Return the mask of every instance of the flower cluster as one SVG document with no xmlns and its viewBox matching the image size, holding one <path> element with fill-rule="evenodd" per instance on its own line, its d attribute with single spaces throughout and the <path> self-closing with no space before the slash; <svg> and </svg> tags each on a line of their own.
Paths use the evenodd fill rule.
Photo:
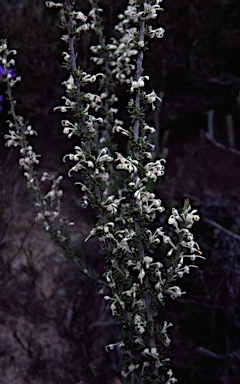
<svg viewBox="0 0 240 384">
<path fill-rule="evenodd" d="M 0 63 L 1 61 L 3 65 L 0 65 L 0 80 L 4 78 L 11 79 L 16 79 L 16 74 L 14 68 L 11 67 L 15 65 L 15 60 L 11 58 L 9 61 L 7 58 L 9 54 L 15 55 L 17 52 L 14 50 L 13 50 L 9 52 L 7 50 L 7 45 L 5 41 L 2 41 L 2 43 L 0 47 L 0 53 L 2 54 L 0 57 Z M 3 108 L 1 104 L 2 103 L 4 99 L 3 95 L 0 95 L 0 112 Z"/>
<path fill-rule="evenodd" d="M 0 66 L 0 77 L 6 76 L 10 79 L 15 79 L 16 77 L 16 75 L 14 69 L 10 67 L 11 68 L 5 69 L 1 64 Z M 11 59 L 9 62 L 9 65 L 15 65 L 15 60 Z M 5 60 L 3 58 L 2 62 L 6 64 Z M 12 51 L 12 53 L 15 52 L 17 51 Z"/>
<path fill-rule="evenodd" d="M 131 73 L 135 70 L 135 58 L 138 54 L 139 48 L 144 49 L 145 45 L 144 40 L 139 38 L 139 32 L 136 26 L 131 24 L 138 24 L 140 21 L 154 19 L 157 17 L 157 11 L 164 11 L 159 5 L 159 1 L 150 2 L 146 2 L 142 8 L 140 3 L 137 1 L 130 1 L 128 6 L 124 13 L 119 15 L 120 22 L 115 28 L 121 36 L 119 40 L 113 38 L 112 43 L 108 45 L 108 48 L 112 53 L 111 67 L 113 68 L 112 72 L 120 83 L 132 83 L 131 92 L 134 87 L 144 87 L 144 80 L 145 76 L 139 78 L 136 81 L 130 78 Z M 144 32 L 152 38 L 162 38 L 164 35 L 164 30 L 162 27 L 155 30 L 149 24 Z"/>
</svg>

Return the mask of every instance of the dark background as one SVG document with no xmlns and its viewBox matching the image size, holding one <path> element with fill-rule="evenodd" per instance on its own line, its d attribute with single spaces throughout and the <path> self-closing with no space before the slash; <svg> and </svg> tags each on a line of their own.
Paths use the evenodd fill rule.
<svg viewBox="0 0 240 384">
<path fill-rule="evenodd" d="M 160 19 L 160 25 L 167 29 L 163 40 L 151 40 L 144 65 L 146 74 L 151 76 L 150 87 L 163 97 L 162 107 L 149 116 L 149 122 L 155 123 L 159 130 L 157 141 L 157 155 L 167 157 L 167 171 L 162 182 L 155 187 L 162 198 L 165 206 L 182 205 L 184 198 L 190 198 L 192 205 L 199 210 L 202 219 L 194 228 L 196 238 L 208 260 L 204 263 L 199 263 L 200 269 L 181 281 L 188 294 L 179 300 L 168 304 L 160 315 L 176 324 L 170 334 L 173 340 L 172 345 L 167 352 L 172 358 L 176 375 L 180 383 L 239 384 L 240 366 L 240 233 L 240 181 L 239 177 L 240 155 L 240 32 L 239 24 L 240 14 L 240 2 L 235 0 L 201 1 L 169 0 L 162 3 L 165 10 Z M 60 115 L 52 113 L 52 108 L 59 103 L 63 90 L 61 83 L 65 78 L 65 73 L 61 66 L 61 52 L 66 49 L 60 39 L 61 31 L 57 26 L 59 18 L 57 10 L 45 9 L 44 2 L 36 0 L 1 1 L 0 8 L 0 37 L 7 37 L 11 46 L 18 50 L 16 72 L 22 76 L 22 81 L 15 90 L 19 112 L 32 122 L 39 135 L 36 146 L 45 157 L 42 164 L 52 170 L 63 171 L 60 158 L 72 145 L 61 136 Z M 118 12 L 124 9 L 125 1 L 116 2 L 104 0 L 100 2 L 104 9 L 107 21 L 106 35 L 114 33 L 112 28 Z M 88 46 L 91 40 L 91 34 L 83 38 L 79 55 L 82 66 L 91 71 L 94 65 L 89 62 Z M 3 137 L 6 130 L 4 122 L 8 103 L 4 101 L 4 108 L 0 115 L 1 164 L 5 164 L 7 152 L 4 148 Z M 49 152 L 59 154 L 59 162 L 57 166 L 48 160 Z M 10 168 L 15 162 L 14 155 L 7 163 Z M 88 10 L 87 2 L 79 1 L 79 5 Z M 4 84 L 0 84 L 1 94 L 4 90 Z M 85 383 L 95 382 L 89 377 Z M 100 375 L 97 382 L 102 380 Z"/>
</svg>

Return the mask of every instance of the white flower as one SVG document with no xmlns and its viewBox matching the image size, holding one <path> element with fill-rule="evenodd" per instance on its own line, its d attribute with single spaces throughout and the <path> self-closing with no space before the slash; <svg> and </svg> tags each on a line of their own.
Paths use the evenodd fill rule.
<svg viewBox="0 0 240 384">
<path fill-rule="evenodd" d="M 130 132 L 125 129 L 121 126 L 119 125 L 115 125 L 112 130 L 113 134 L 114 132 L 121 133 L 126 136 L 130 136 Z"/>
<path fill-rule="evenodd" d="M 70 90 L 74 88 L 74 79 L 72 75 L 70 75 L 68 79 L 69 80 L 67 80 L 61 83 L 64 85 L 65 85 L 68 90 Z"/>
<path fill-rule="evenodd" d="M 161 98 L 157 96 L 154 90 L 151 90 L 153 91 L 149 94 L 146 94 L 148 104 L 149 103 L 154 103 L 157 99 L 161 102 L 163 101 L 160 99 Z"/>
<path fill-rule="evenodd" d="M 87 16 L 85 16 L 82 12 L 78 11 L 79 12 L 73 12 L 73 15 L 77 17 L 75 18 L 81 21 L 84 22 L 87 20 Z"/>
<path fill-rule="evenodd" d="M 153 127 L 151 127 L 146 124 L 145 124 L 143 128 L 145 131 L 149 131 L 151 133 L 157 132 L 155 131 L 157 130 Z"/>
<path fill-rule="evenodd" d="M 112 316 L 116 316 L 114 315 L 117 314 L 117 308 L 116 303 L 118 303 L 124 311 L 125 307 L 125 305 L 123 301 L 121 300 L 117 294 L 114 294 L 114 298 L 108 297 L 110 296 L 106 296 L 103 298 L 107 301 L 112 301 L 111 306 L 110 304 L 110 308 L 112 312 Z"/>
<path fill-rule="evenodd" d="M 152 356 L 150 357 L 154 357 L 153 358 L 158 360 L 159 354 L 157 351 L 157 348 L 156 347 L 152 347 L 149 351 L 149 348 L 146 348 L 142 353 L 142 354 Z"/>
<path fill-rule="evenodd" d="M 117 159 L 114 160 L 115 162 L 120 161 L 120 165 L 119 163 L 116 168 L 119 169 L 123 169 L 128 171 L 129 173 L 134 172 L 135 172 L 136 174 L 137 170 L 138 161 L 133 159 L 129 156 L 127 158 L 123 157 L 120 153 L 116 152 L 117 155 Z"/>
<path fill-rule="evenodd" d="M 144 79 L 149 80 L 149 76 L 142 76 L 136 81 L 135 82 L 132 78 L 131 81 L 131 85 L 130 92 L 132 92 L 135 90 L 133 89 L 138 89 L 144 87 L 145 84 Z"/>
<path fill-rule="evenodd" d="M 157 179 L 157 177 L 162 176 L 164 173 L 164 169 L 165 167 L 160 163 L 162 162 L 166 162 L 165 158 L 160 160 L 156 160 L 153 164 L 153 162 L 151 162 L 145 165 L 144 167 L 146 171 L 146 176 L 151 179 L 155 182 Z"/>
<path fill-rule="evenodd" d="M 45 5 L 50 8 L 55 7 L 59 7 L 59 8 L 63 7 L 63 4 L 61 3 L 55 3 L 52 1 L 47 1 L 46 0 Z"/>
<path fill-rule="evenodd" d="M 87 72 L 83 72 L 83 74 L 82 81 L 84 82 L 88 82 L 92 83 L 95 82 L 98 76 L 102 76 L 101 77 L 105 75 L 103 73 L 99 73 L 95 75 L 91 75 L 86 73 Z"/>
<path fill-rule="evenodd" d="M 91 24 L 89 23 L 84 23 L 83 25 L 79 26 L 76 30 L 77 34 L 78 33 L 82 31 L 86 31 L 90 29 L 91 29 Z"/>
<path fill-rule="evenodd" d="M 127 376 L 135 370 L 139 368 L 140 365 L 139 364 L 135 365 L 134 364 L 130 364 L 128 367 L 128 371 L 127 372 L 125 371 L 121 371 L 122 376 L 125 378 L 127 378 Z"/>
<path fill-rule="evenodd" d="M 143 285 L 143 279 L 145 276 L 145 272 L 143 268 L 141 268 L 139 273 L 138 277 L 140 281 L 140 284 Z"/>
<path fill-rule="evenodd" d="M 153 261 L 153 258 L 148 256 L 145 256 L 143 259 L 143 263 L 147 264 L 146 265 L 146 269 L 148 269 L 150 265 Z"/>
<path fill-rule="evenodd" d="M 143 334 L 145 331 L 146 321 L 142 319 L 141 315 L 137 314 L 134 317 L 134 322 L 135 326 L 140 334 Z"/>
<path fill-rule="evenodd" d="M 124 346 L 124 343 L 122 342 L 117 342 L 119 343 L 110 344 L 106 346 L 105 345 L 105 349 L 108 353 L 109 350 L 113 350 L 114 348 L 118 346 L 120 348 Z"/>
<path fill-rule="evenodd" d="M 178 298 L 176 297 L 181 297 L 181 295 L 186 293 L 187 292 L 182 292 L 180 288 L 181 287 L 175 286 L 171 286 L 173 287 L 169 287 L 167 290 L 167 293 L 169 293 L 171 298 L 174 299 Z"/>
<path fill-rule="evenodd" d="M 163 301 L 164 297 L 161 291 L 157 296 L 157 297 L 160 302 Z"/>
<path fill-rule="evenodd" d="M 171 369 L 169 369 L 167 373 L 169 377 L 166 383 L 164 384 L 172 384 L 177 382 L 177 378 L 176 380 L 173 376 L 173 373 Z"/>
<path fill-rule="evenodd" d="M 151 25 L 150 27 L 149 25 L 149 29 L 148 34 L 150 38 L 154 38 L 154 37 L 158 38 L 162 38 L 164 37 L 164 33 L 166 31 L 162 28 L 161 27 L 157 29 L 153 30 Z"/>
</svg>

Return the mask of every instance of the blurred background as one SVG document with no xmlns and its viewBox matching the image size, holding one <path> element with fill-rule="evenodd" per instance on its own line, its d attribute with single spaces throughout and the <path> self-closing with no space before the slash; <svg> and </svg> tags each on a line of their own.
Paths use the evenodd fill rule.
<svg viewBox="0 0 240 384">
<path fill-rule="evenodd" d="M 208 261 L 199 263 L 200 269 L 181 281 L 182 285 L 187 292 L 181 299 L 168 303 L 159 313 L 159 321 L 168 320 L 175 324 L 171 331 L 172 343 L 165 353 L 171 357 L 178 383 L 204 384 L 238 384 L 240 371 L 240 140 L 240 2 L 233 0 L 212 0 L 207 2 L 200 0 L 163 1 L 165 11 L 155 23 L 167 29 L 163 40 L 151 40 L 144 65 L 146 75 L 150 75 L 150 92 L 153 87 L 163 100 L 154 113 L 149 114 L 148 121 L 159 129 L 154 139 L 156 144 L 156 157 L 167 158 L 166 174 L 159 184 L 154 186 L 169 214 L 171 206 L 182 207 L 184 198 L 189 198 L 193 207 L 198 210 L 202 220 L 194 226 L 194 235 Z M 4 98 L 0 115 L 0 257 L 2 294 L 0 300 L 0 359 L 1 383 L 74 384 L 82 377 L 86 384 L 109 383 L 121 383 L 119 372 L 122 357 L 116 353 L 105 355 L 104 345 L 114 340 L 116 330 L 100 298 L 80 279 L 73 262 L 62 258 L 39 227 L 30 228 L 34 217 L 32 200 L 17 165 L 17 154 L 5 148 L 3 137 L 7 130 L 6 124 L 8 104 Z M 18 112 L 31 122 L 40 135 L 32 142 L 42 157 L 40 169 L 64 173 L 68 168 L 62 165 L 61 157 L 72 147 L 71 142 L 63 137 L 60 123 L 62 116 L 53 112 L 53 107 L 60 104 L 66 72 L 61 67 L 61 52 L 66 49 L 61 37 L 58 10 L 46 8 L 43 0 L 2 0 L 0 4 L 0 38 L 7 38 L 10 46 L 18 51 L 15 73 L 22 76 L 22 81 L 15 89 Z M 82 211 L 77 190 L 71 181 L 65 181 L 65 213 L 77 224 L 75 228 L 76 245 L 94 223 L 94 211 Z M 127 1 L 101 0 L 100 4 L 104 10 L 107 38 L 115 33 L 113 27 L 116 22 L 118 13 L 123 11 Z M 90 33 L 85 35 L 80 44 L 79 59 L 84 69 L 95 71 L 88 49 L 95 37 Z M 79 250 L 88 261 L 98 264 L 99 272 L 103 271 L 102 255 L 98 251 L 98 245 L 94 243 L 85 250 Z M 89 10 L 88 2 L 77 1 L 80 9 Z M 0 92 L 4 97 L 5 84 L 0 82 Z M 121 96 L 120 103 L 127 102 L 127 96 Z"/>
</svg>

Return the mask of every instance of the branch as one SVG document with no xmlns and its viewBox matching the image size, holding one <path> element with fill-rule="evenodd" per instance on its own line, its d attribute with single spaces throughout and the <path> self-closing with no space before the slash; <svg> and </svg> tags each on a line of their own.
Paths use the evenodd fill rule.
<svg viewBox="0 0 240 384">
<path fill-rule="evenodd" d="M 208 223 L 221 231 L 225 233 L 229 236 L 232 237 L 237 240 L 240 241 L 240 235 L 238 235 L 229 230 L 225 228 L 219 224 L 212 220 L 206 219 L 204 219 L 202 220 Z"/>
<path fill-rule="evenodd" d="M 240 151 L 239 151 L 234 148 L 228 147 L 215 140 L 214 137 L 212 137 L 207 131 L 205 134 L 206 138 L 210 141 L 217 147 L 226 151 L 229 151 L 239 156 L 240 156 Z"/>
</svg>

